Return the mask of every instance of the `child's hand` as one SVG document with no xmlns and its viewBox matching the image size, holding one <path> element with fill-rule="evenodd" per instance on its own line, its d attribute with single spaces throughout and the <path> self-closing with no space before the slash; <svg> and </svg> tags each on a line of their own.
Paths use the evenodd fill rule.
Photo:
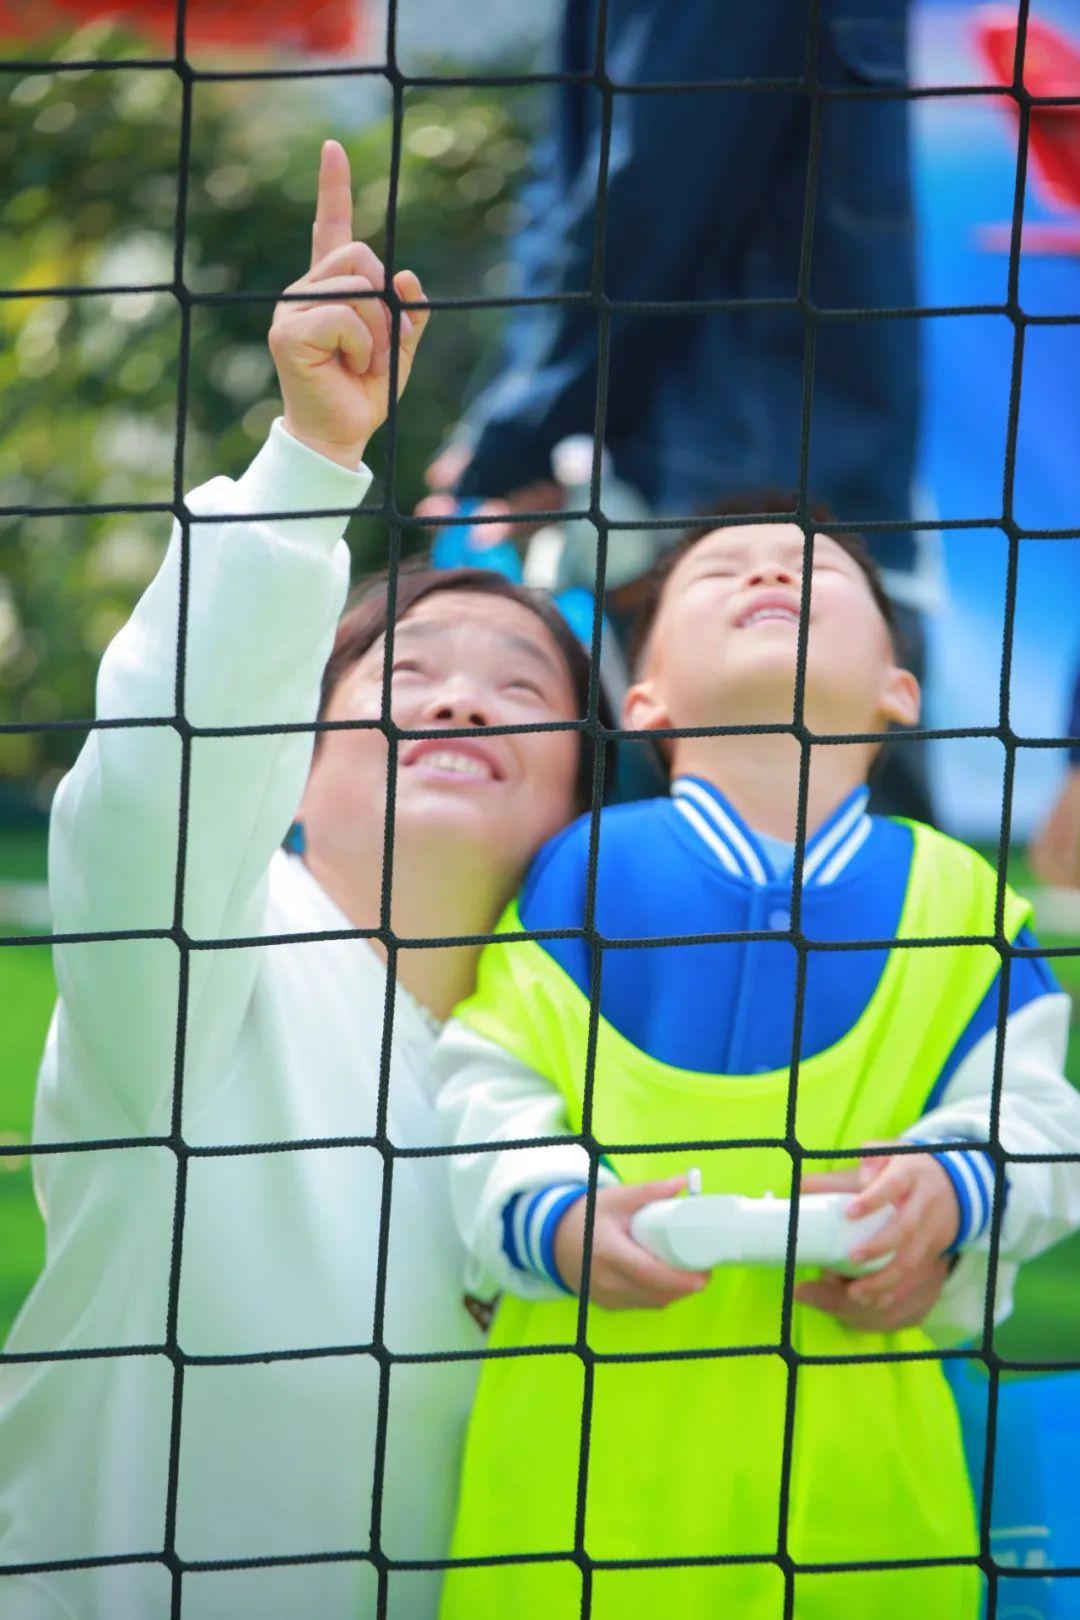
<svg viewBox="0 0 1080 1620">
<path fill-rule="evenodd" d="M 961 1214 L 949 1175 L 930 1152 L 862 1159 L 859 1174 L 861 1188 L 847 1210 L 849 1219 L 856 1219 L 893 1204 L 897 1213 L 874 1238 L 852 1250 L 851 1259 L 859 1263 L 893 1253 L 893 1258 L 882 1269 L 857 1279 L 850 1287 L 849 1298 L 858 1305 L 877 1305 L 887 1310 L 900 1292 L 907 1289 L 916 1271 L 940 1257 L 956 1239 Z"/>
<path fill-rule="evenodd" d="M 672 1197 L 686 1188 L 686 1177 L 677 1177 L 667 1181 L 633 1185 L 605 1187 L 597 1190 L 593 1220 L 589 1300 L 608 1309 L 658 1309 L 705 1288 L 710 1274 L 677 1269 L 655 1257 L 630 1236 L 630 1222 L 634 1213 L 648 1203 Z M 556 1229 L 553 1248 L 556 1267 L 566 1285 L 579 1293 L 581 1288 L 587 1198 L 581 1198 L 569 1208 Z"/>
<path fill-rule="evenodd" d="M 845 1326 L 863 1332 L 889 1333 L 920 1324 L 937 1302 L 950 1272 L 948 1259 L 940 1258 L 928 1261 L 913 1272 L 907 1284 L 898 1286 L 895 1295 L 887 1296 L 888 1304 L 853 1297 L 852 1291 L 860 1281 L 825 1269 L 817 1279 L 798 1283 L 794 1290 L 795 1297 L 800 1303 L 833 1316 Z"/>
<path fill-rule="evenodd" d="M 378 297 L 358 296 L 385 288 L 385 270 L 371 248 L 353 239 L 351 178 L 347 155 L 339 143 L 330 141 L 323 146 L 310 271 L 286 290 L 291 294 L 308 292 L 341 295 L 308 302 L 290 299 L 276 305 L 269 340 L 284 400 L 284 424 L 292 436 L 332 459 L 356 469 L 370 438 L 388 415 L 391 324 L 389 309 Z M 428 310 L 401 311 L 397 384 L 399 394 L 404 387 L 429 314 Z M 394 290 L 409 303 L 423 296 L 419 281 L 411 271 L 400 271 L 394 278 Z"/>
<path fill-rule="evenodd" d="M 949 1260 L 936 1255 L 913 1269 L 905 1283 L 897 1285 L 892 1295 L 885 1295 L 887 1303 L 877 1299 L 866 1299 L 851 1293 L 861 1281 L 827 1270 L 814 1280 L 797 1283 L 794 1290 L 795 1298 L 801 1303 L 831 1315 L 848 1327 L 867 1332 L 891 1332 L 920 1324 L 939 1299 L 950 1270 Z M 856 1193 L 862 1190 L 861 1173 L 854 1171 L 805 1174 L 801 1184 L 803 1193 L 832 1192 Z"/>
</svg>

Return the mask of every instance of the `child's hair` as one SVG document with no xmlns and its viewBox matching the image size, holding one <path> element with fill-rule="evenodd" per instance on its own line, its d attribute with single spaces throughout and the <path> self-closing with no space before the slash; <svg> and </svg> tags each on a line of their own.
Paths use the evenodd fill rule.
<svg viewBox="0 0 1080 1620">
<path fill-rule="evenodd" d="M 514 582 L 496 571 L 471 568 L 435 569 L 411 558 L 399 568 L 394 606 L 395 623 L 422 600 L 435 594 L 458 591 L 502 597 L 527 609 L 546 627 L 556 644 L 567 667 L 575 693 L 579 715 L 587 716 L 591 665 L 590 656 L 548 594 Z M 387 630 L 390 616 L 388 577 L 383 573 L 362 583 L 352 595 L 338 626 L 333 647 L 323 675 L 317 718 L 324 720 L 332 694 L 340 681 Z M 582 733 L 576 792 L 577 807 L 584 810 L 591 804 L 593 791 L 594 739 L 588 729 Z M 602 727 L 609 731 L 615 722 L 603 686 L 597 688 L 597 717 Z M 614 760 L 606 758 L 606 793 L 614 782 Z"/>
<path fill-rule="evenodd" d="M 630 636 L 631 665 L 637 670 L 642 664 L 670 574 L 686 553 L 708 535 L 727 526 L 726 518 L 760 515 L 765 518 L 793 518 L 798 503 L 796 495 L 769 489 L 725 498 L 713 505 L 657 562 L 634 588 L 635 615 Z M 893 604 L 886 593 L 881 576 L 864 540 L 859 535 L 836 530 L 836 515 L 821 503 L 813 503 L 807 511 L 816 532 L 828 536 L 856 562 L 865 575 L 874 601 L 887 628 L 896 657 L 903 659 L 903 639 Z"/>
</svg>

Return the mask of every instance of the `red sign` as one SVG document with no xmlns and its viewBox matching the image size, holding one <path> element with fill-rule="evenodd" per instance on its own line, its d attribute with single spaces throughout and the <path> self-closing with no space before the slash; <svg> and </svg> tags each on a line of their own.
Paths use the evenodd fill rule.
<svg viewBox="0 0 1080 1620">
<path fill-rule="evenodd" d="M 186 0 L 185 35 L 188 44 L 225 45 L 244 50 L 294 50 L 316 54 L 340 54 L 354 48 L 358 41 L 360 10 L 359 0 L 259 0 L 259 5 L 237 5 L 234 0 Z M 176 37 L 176 0 L 0 0 L 0 37 L 29 40 L 94 21 L 111 20 L 144 35 L 172 53 Z"/>
</svg>

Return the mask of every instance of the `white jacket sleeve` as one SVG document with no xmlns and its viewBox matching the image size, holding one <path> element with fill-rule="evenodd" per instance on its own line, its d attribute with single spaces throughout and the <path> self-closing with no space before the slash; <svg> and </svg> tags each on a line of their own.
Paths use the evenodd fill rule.
<svg viewBox="0 0 1080 1620">
<path fill-rule="evenodd" d="M 1080 1155 L 1080 1095 L 1064 1076 L 1070 1009 L 1068 996 L 1048 993 L 1012 1013 L 1006 1024 L 998 1134 L 1006 1154 Z M 994 1315 L 999 1322 L 1010 1313 L 1017 1268 L 1080 1225 L 1080 1162 L 1052 1156 L 1043 1162 L 1006 1162 L 1008 1193 L 1002 1221 Z M 966 1056 L 945 1088 L 940 1104 L 916 1123 L 912 1137 L 963 1138 L 988 1142 L 997 1031 L 990 1031 Z M 990 1230 L 961 1254 L 940 1299 L 923 1325 L 939 1343 L 957 1342 L 982 1334 L 987 1289 Z"/>
<path fill-rule="evenodd" d="M 454 1216 L 469 1257 L 465 1286 L 481 1299 L 505 1290 L 532 1299 L 566 1298 L 554 1285 L 513 1267 L 503 1249 L 502 1211 L 516 1194 L 545 1186 L 589 1180 L 589 1155 L 580 1144 L 558 1139 L 571 1133 L 562 1095 L 548 1079 L 462 1022 L 451 1019 L 436 1046 L 434 1079 L 447 1142 L 475 1147 L 450 1158 L 450 1187 Z M 549 1137 L 551 1142 L 515 1148 L 500 1148 L 499 1143 Z M 614 1173 L 601 1164 L 597 1178 L 600 1186 L 618 1182 Z"/>
<path fill-rule="evenodd" d="M 268 867 L 301 798 L 312 751 L 312 732 L 193 739 L 187 812 L 180 827 L 182 738 L 176 726 L 130 724 L 94 729 L 55 797 L 50 834 L 50 892 L 56 933 L 173 929 L 178 856 L 184 847 L 182 933 L 198 941 L 256 936 L 262 931 Z M 347 588 L 349 567 L 344 515 L 280 521 L 258 516 L 273 511 L 352 509 L 370 486 L 370 473 L 342 468 L 292 439 L 280 422 L 241 479 L 217 478 L 187 497 L 191 518 L 183 720 L 200 728 L 313 722 L 322 674 Z M 45 1107 L 55 1133 L 80 1137 L 170 1131 L 182 956 L 176 934 L 163 938 L 66 944 L 53 949 L 61 997 L 53 1037 L 59 1044 Z M 98 679 L 97 718 L 113 723 L 175 716 L 181 544 L 177 526 L 157 575 L 104 656 Z M 183 1077 L 185 1119 L 214 1086 L 244 1014 L 257 966 L 257 948 L 190 951 Z"/>
</svg>

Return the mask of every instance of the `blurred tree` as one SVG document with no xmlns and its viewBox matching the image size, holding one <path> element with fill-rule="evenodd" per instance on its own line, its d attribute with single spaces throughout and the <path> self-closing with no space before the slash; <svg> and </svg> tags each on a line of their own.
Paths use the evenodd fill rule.
<svg viewBox="0 0 1080 1620">
<path fill-rule="evenodd" d="M 333 98 L 342 106 L 342 84 L 319 81 L 199 81 L 194 88 L 184 264 L 184 282 L 197 297 L 191 312 L 183 486 L 242 469 L 262 440 L 278 404 L 265 337 L 275 294 L 305 269 L 319 145 L 335 128 Z M 98 69 L 3 75 L 0 145 L 6 200 L 0 207 L 0 288 L 172 284 L 181 119 L 181 82 L 170 69 Z M 169 502 L 173 493 L 181 323 L 178 301 L 167 291 L 0 300 L 0 505 Z M 0 721 L 43 722 L 92 714 L 94 672 L 100 654 L 156 568 L 170 523 L 163 513 L 0 517 Z M 496 293 L 507 289 L 506 242 L 535 107 L 529 94 L 455 88 L 405 91 L 395 261 L 415 268 L 431 296 Z M 436 315 L 403 412 L 395 482 L 399 509 L 409 511 L 421 490 L 422 470 L 460 408 L 463 386 L 498 319 L 498 312 L 452 310 Z M 387 116 L 345 137 L 357 182 L 356 231 L 383 250 L 392 131 L 387 90 Z M 40 779 L 46 791 L 82 740 L 81 732 L 0 733 L 0 778 Z M 56 44 L 56 56 L 118 58 L 143 48 L 113 28 L 99 25 Z M 360 517 L 349 528 L 357 568 L 377 566 L 385 552 L 385 524 Z M 382 487 L 383 435 L 372 449 L 378 489 Z M 230 301 L 229 294 L 254 292 L 258 302 Z"/>
</svg>

